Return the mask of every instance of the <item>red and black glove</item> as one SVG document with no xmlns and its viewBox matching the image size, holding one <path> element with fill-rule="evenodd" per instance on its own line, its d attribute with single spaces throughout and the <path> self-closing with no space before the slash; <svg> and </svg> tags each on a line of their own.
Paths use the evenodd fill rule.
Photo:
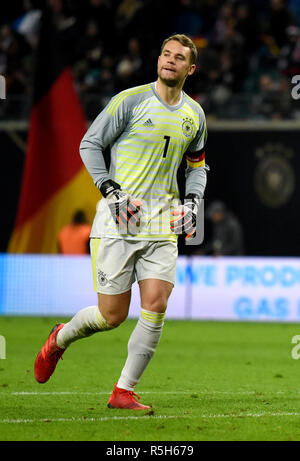
<svg viewBox="0 0 300 461">
<path fill-rule="evenodd" d="M 171 213 L 175 218 L 170 221 L 170 227 L 172 231 L 176 234 L 181 234 L 185 233 L 186 235 L 185 239 L 187 240 L 195 237 L 196 230 L 197 214 L 200 201 L 199 197 L 195 194 L 188 194 L 184 200 L 184 204 L 174 209 Z"/>
<path fill-rule="evenodd" d="M 100 190 L 103 196 L 106 200 L 112 216 L 117 225 L 121 226 L 122 229 L 128 228 L 128 230 L 133 229 L 139 224 L 141 215 L 141 209 L 142 203 L 140 200 L 131 198 L 128 194 L 121 190 L 121 186 L 117 183 L 112 180 L 108 180 L 101 184 Z"/>
</svg>

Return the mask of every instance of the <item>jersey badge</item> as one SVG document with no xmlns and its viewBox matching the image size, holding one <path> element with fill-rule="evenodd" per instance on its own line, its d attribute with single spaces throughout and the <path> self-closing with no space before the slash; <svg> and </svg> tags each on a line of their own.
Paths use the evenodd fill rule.
<svg viewBox="0 0 300 461">
<path fill-rule="evenodd" d="M 187 117 L 183 119 L 182 128 L 183 133 L 185 137 L 190 138 L 192 138 L 194 134 L 194 123 L 192 119 L 188 117 Z"/>
</svg>

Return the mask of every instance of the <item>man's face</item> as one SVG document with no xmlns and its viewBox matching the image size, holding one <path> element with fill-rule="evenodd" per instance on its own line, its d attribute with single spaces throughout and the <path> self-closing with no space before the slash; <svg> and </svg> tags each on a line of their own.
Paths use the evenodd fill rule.
<svg viewBox="0 0 300 461">
<path fill-rule="evenodd" d="M 166 43 L 162 52 L 158 59 L 158 76 L 162 82 L 168 86 L 173 87 L 183 84 L 187 76 L 193 74 L 196 68 L 195 64 L 191 64 L 190 60 L 191 56 L 191 50 L 187 47 L 184 46 L 179 42 L 175 40 L 171 40 Z"/>
</svg>

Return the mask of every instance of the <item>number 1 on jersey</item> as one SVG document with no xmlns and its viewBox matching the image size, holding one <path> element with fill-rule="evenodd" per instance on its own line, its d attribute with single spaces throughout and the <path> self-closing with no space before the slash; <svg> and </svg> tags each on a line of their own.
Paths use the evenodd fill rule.
<svg viewBox="0 0 300 461">
<path fill-rule="evenodd" d="M 163 158 L 165 158 L 167 154 L 168 149 L 170 140 L 170 136 L 164 136 L 165 141 L 165 145 L 164 149 Z"/>
</svg>

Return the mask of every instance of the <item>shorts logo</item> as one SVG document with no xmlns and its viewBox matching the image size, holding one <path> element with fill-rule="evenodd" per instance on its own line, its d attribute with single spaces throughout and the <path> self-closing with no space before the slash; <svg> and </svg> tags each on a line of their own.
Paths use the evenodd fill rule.
<svg viewBox="0 0 300 461">
<path fill-rule="evenodd" d="M 182 125 L 182 130 L 185 137 L 190 138 L 193 136 L 194 132 L 194 126 L 193 121 L 191 118 L 187 117 L 185 118 L 184 119 Z"/>
<path fill-rule="evenodd" d="M 98 280 L 100 285 L 103 286 L 107 285 L 108 282 L 106 274 L 100 270 L 99 269 L 97 276 L 98 274 Z"/>
</svg>

